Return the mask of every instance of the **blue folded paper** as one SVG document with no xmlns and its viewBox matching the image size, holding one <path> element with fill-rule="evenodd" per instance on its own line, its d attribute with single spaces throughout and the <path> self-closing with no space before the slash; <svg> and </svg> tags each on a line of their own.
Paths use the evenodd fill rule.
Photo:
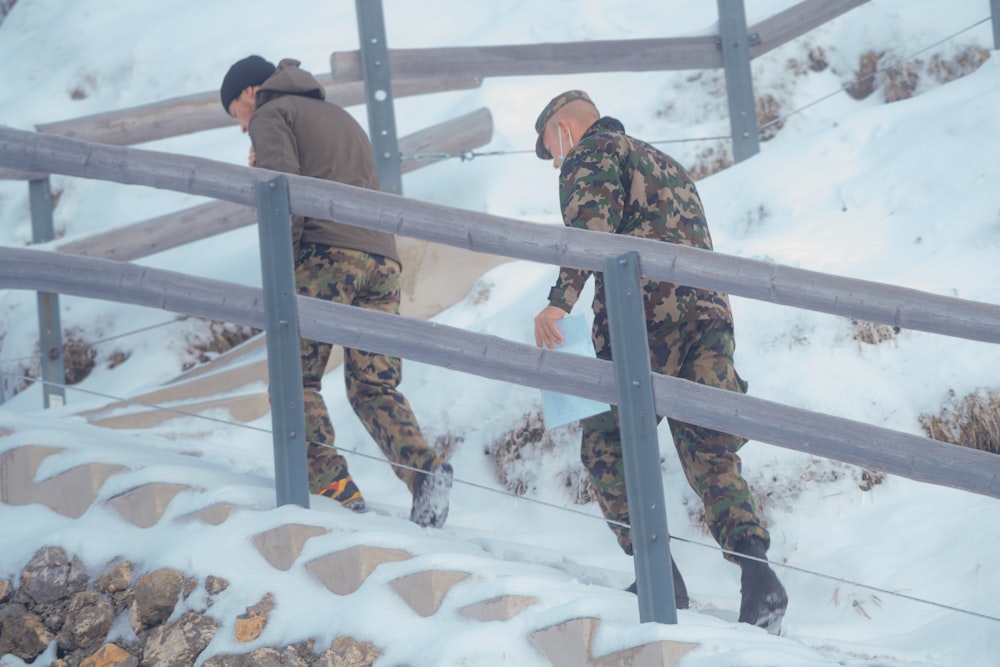
<svg viewBox="0 0 1000 667">
<path fill-rule="evenodd" d="M 580 397 L 542 390 L 543 416 L 546 429 L 552 429 L 610 410 L 610 405 Z M 594 358 L 596 357 L 588 325 L 583 315 L 567 315 L 557 322 L 564 339 L 563 344 L 558 351 Z"/>
</svg>

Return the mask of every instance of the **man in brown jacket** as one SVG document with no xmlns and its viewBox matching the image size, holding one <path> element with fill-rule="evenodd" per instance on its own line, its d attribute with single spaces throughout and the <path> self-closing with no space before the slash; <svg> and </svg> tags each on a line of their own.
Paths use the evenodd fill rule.
<svg viewBox="0 0 1000 667">
<path fill-rule="evenodd" d="M 251 137 L 251 166 L 378 190 L 378 181 L 370 142 L 361 126 L 343 108 L 325 101 L 324 87 L 294 59 L 282 59 L 277 67 L 255 54 L 236 62 L 226 74 L 219 93 L 223 107 Z M 396 389 L 401 379 L 401 359 L 354 349 L 344 349 L 344 376 L 350 405 L 412 494 L 411 520 L 420 525 L 440 527 L 446 520 L 453 473 L 451 465 L 440 458 L 425 440 L 406 398 Z M 326 220 L 293 216 L 291 229 L 297 294 L 398 314 L 400 298 L 400 261 L 392 234 Z M 363 497 L 349 474 L 346 460 L 333 446 L 335 433 L 320 391 L 332 345 L 303 339 L 301 349 L 310 491 L 337 500 L 355 512 L 366 509 Z"/>
</svg>

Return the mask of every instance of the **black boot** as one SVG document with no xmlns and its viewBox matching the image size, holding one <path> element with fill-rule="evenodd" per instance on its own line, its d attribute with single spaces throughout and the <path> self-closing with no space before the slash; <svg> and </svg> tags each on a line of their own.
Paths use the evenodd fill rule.
<svg viewBox="0 0 1000 667">
<path fill-rule="evenodd" d="M 783 617 L 788 603 L 786 591 L 767 563 L 764 542 L 758 537 L 752 536 L 741 541 L 735 548 L 736 553 L 744 554 L 754 559 L 740 559 L 739 563 L 742 569 L 741 582 L 742 600 L 740 610 L 739 621 L 762 627 L 772 634 L 779 634 Z"/>
<path fill-rule="evenodd" d="M 676 562 L 671 559 L 672 563 L 672 575 L 675 598 L 675 605 L 676 609 L 689 609 L 689 599 L 685 583 L 677 567 Z M 637 592 L 637 586 L 635 581 L 626 590 L 634 594 Z"/>
</svg>

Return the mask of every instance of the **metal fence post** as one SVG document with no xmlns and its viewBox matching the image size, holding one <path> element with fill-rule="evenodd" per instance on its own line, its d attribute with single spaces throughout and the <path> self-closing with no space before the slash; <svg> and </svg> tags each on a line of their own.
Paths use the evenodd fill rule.
<svg viewBox="0 0 1000 667">
<path fill-rule="evenodd" d="M 396 194 L 402 194 L 401 161 L 395 121 L 390 70 L 382 4 L 382 0 L 356 0 L 356 9 L 358 24 L 361 60 L 366 94 L 366 103 L 370 134 L 381 191 Z"/>
<path fill-rule="evenodd" d="M 618 407 L 640 617 L 641 622 L 677 623 L 668 530 L 665 510 L 647 334 L 637 252 L 630 252 L 619 257 L 605 260 L 604 275 L 614 371 L 618 397 Z"/>
<path fill-rule="evenodd" d="M 256 183 L 255 192 L 261 253 L 262 279 L 266 320 L 266 339 L 274 452 L 276 497 L 277 505 L 294 504 L 309 508 L 309 499 L 306 454 L 304 404 L 295 282 L 290 229 L 291 225 L 287 179 L 282 175 L 271 180 Z"/>
<path fill-rule="evenodd" d="M 734 161 L 740 162 L 759 153 L 758 129 L 749 52 L 749 46 L 759 42 L 759 35 L 748 35 L 743 0 L 717 0 L 718 4 L 720 35 L 719 42 L 723 57 L 733 146 Z"/>
<path fill-rule="evenodd" d="M 43 404 L 45 408 L 61 406 L 65 404 L 65 375 L 59 298 L 58 294 L 37 292 L 37 307 L 39 326 L 39 340 L 40 362 L 43 381 Z M 44 243 L 54 239 L 53 209 L 51 189 L 49 178 L 28 181 L 33 243 Z"/>
<path fill-rule="evenodd" d="M 990 4 L 994 43 L 994 49 L 1000 49 L 1000 0 L 990 0 Z"/>
</svg>

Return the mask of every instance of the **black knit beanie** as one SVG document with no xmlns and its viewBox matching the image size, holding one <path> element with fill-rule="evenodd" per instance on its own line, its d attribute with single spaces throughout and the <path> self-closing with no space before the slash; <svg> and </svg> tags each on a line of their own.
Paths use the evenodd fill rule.
<svg viewBox="0 0 1000 667">
<path fill-rule="evenodd" d="M 276 68 L 274 64 L 257 55 L 252 55 L 233 63 L 223 80 L 220 91 L 221 102 L 224 109 L 228 114 L 230 104 L 248 87 L 261 84 L 275 72 Z"/>
</svg>

